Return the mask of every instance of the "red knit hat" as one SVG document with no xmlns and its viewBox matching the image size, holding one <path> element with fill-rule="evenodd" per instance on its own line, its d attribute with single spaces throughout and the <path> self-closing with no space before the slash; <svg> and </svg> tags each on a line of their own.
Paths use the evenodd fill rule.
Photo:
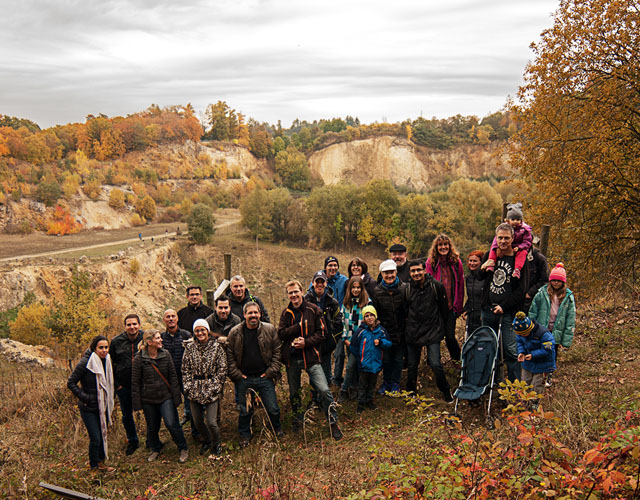
<svg viewBox="0 0 640 500">
<path fill-rule="evenodd" d="M 558 280 L 564 282 L 565 284 L 567 279 L 566 276 L 566 271 L 564 267 L 563 263 L 560 262 L 554 267 L 550 273 L 549 278 L 550 282 L 552 280 Z"/>
</svg>

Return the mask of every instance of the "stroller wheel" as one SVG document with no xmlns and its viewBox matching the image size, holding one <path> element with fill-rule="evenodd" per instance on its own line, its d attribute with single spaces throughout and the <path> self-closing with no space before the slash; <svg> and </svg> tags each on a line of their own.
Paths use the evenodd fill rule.
<svg viewBox="0 0 640 500">
<path fill-rule="evenodd" d="M 485 421 L 485 425 L 487 429 L 491 430 L 495 429 L 495 423 L 494 419 L 491 415 L 487 415 Z"/>
</svg>

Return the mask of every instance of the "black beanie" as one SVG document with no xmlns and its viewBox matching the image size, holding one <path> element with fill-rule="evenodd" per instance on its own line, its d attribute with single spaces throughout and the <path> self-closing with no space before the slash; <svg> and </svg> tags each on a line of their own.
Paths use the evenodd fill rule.
<svg viewBox="0 0 640 500">
<path fill-rule="evenodd" d="M 333 256 L 329 256 L 325 259 L 324 264 L 324 269 L 326 269 L 328 264 L 332 262 L 335 262 L 338 266 L 339 268 L 339 263 L 337 258 Z"/>
</svg>

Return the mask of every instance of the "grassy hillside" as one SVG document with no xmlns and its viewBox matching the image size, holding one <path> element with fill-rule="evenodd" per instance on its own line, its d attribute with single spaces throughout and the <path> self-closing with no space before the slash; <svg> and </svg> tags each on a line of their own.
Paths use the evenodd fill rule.
<svg viewBox="0 0 640 500">
<path fill-rule="evenodd" d="M 354 402 L 346 402 L 339 410 L 345 440 L 333 442 L 319 413 L 310 410 L 304 435 L 291 433 L 287 384 L 282 379 L 276 388 L 284 419 L 285 437 L 278 443 L 266 429 L 264 409 L 257 411 L 254 426 L 256 438 L 246 450 L 237 448 L 237 414 L 233 407 L 233 389 L 227 384 L 223 407 L 222 430 L 225 453 L 215 460 L 200 456 L 189 438 L 191 459 L 183 465 L 177 463 L 177 450 L 165 430 L 160 434 L 166 446 L 159 462 L 150 465 L 142 448 L 129 458 L 124 455 L 125 438 L 118 410 L 109 436 L 110 464 L 118 469 L 112 474 L 93 476 L 88 473 L 86 433 L 71 393 L 65 388 L 69 369 L 43 370 L 14 365 L 0 358 L 0 462 L 0 490 L 5 498 L 52 498 L 36 486 L 40 480 L 107 498 L 206 499 L 461 498 L 586 498 L 593 487 L 591 498 L 632 498 L 636 493 L 640 446 L 638 442 L 638 376 L 640 365 L 640 309 L 637 304 L 622 306 L 615 299 L 602 297 L 599 302 L 586 305 L 578 301 L 578 324 L 574 346 L 561 354 L 555 381 L 539 413 L 520 412 L 515 399 L 496 422 L 496 429 L 488 433 L 481 410 L 460 407 L 460 422 L 451 422 L 446 415 L 454 409 L 437 398 L 438 392 L 427 365 L 420 366 L 420 399 L 409 403 L 400 398 L 378 397 L 379 410 L 356 415 Z M 185 251 L 193 262 L 206 262 L 217 278 L 221 278 L 224 252 L 232 252 L 232 271 L 246 275 L 252 293 L 261 297 L 272 317 L 277 319 L 285 301 L 282 285 L 293 277 L 307 283 L 314 271 L 321 267 L 326 253 L 259 243 L 236 235 L 218 236 L 212 245 Z M 450 383 L 456 383 L 457 375 L 443 348 L 443 359 Z M 383 255 L 359 255 L 375 267 Z M 526 395 L 526 391 L 515 386 L 505 396 Z M 144 433 L 144 419 L 139 414 L 138 429 Z M 344 268 L 350 256 L 338 254 Z"/>
</svg>

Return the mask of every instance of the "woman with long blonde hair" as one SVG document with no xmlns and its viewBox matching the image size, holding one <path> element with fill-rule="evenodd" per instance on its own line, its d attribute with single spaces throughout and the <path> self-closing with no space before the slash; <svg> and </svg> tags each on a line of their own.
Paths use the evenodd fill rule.
<svg viewBox="0 0 640 500">
<path fill-rule="evenodd" d="M 452 360 L 460 362 L 461 350 L 455 335 L 456 319 L 463 313 L 464 292 L 465 284 L 462 263 L 457 250 L 450 238 L 442 232 L 433 241 L 426 264 L 426 272 L 444 285 L 446 293 L 449 311 L 445 324 L 445 341 Z"/>
</svg>

